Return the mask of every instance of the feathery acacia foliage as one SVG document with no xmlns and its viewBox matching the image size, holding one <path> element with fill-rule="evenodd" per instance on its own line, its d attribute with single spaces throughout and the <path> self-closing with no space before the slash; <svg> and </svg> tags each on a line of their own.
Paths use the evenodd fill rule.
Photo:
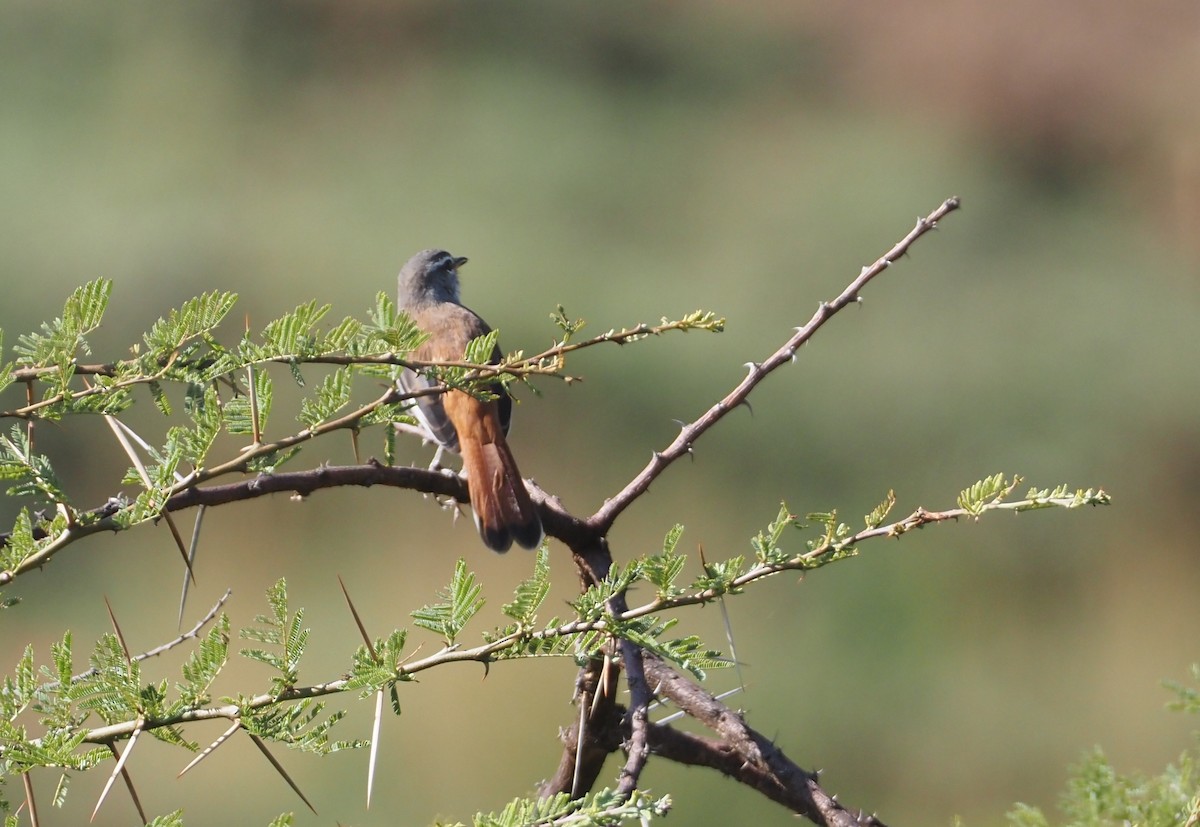
<svg viewBox="0 0 1200 827">
<path fill-rule="evenodd" d="M 1141 774 L 1121 775 L 1100 748 L 1096 747 L 1086 753 L 1072 771 L 1067 788 L 1060 797 L 1059 808 L 1065 818 L 1062 823 L 1074 827 L 1114 827 L 1118 825 L 1137 825 L 1141 827 L 1192 827 L 1200 823 L 1200 751 L 1195 746 L 1181 755 L 1177 763 L 1167 766 L 1157 777 Z M 1192 666 L 1193 687 L 1171 682 L 1165 684 L 1178 698 L 1168 705 L 1173 711 L 1200 714 L 1200 664 Z M 1038 808 L 1019 803 L 1008 815 L 1008 823 L 1014 827 L 1050 827 L 1052 821 Z"/>
<path fill-rule="evenodd" d="M 543 799 L 515 799 L 499 812 L 474 815 L 471 827 L 524 827 L 528 825 L 570 824 L 574 827 L 603 827 L 630 822 L 648 823 L 652 817 L 666 815 L 671 803 L 669 797 L 654 798 L 641 792 L 627 799 L 610 789 L 605 789 L 584 798 L 572 800 L 566 793 Z M 438 822 L 437 827 L 466 827 L 460 821 L 451 825 Z"/>
<path fill-rule="evenodd" d="M 395 440 L 391 423 L 406 420 L 405 401 L 397 391 L 363 400 L 361 387 L 393 380 L 405 365 L 424 370 L 447 386 L 486 396 L 488 386 L 537 375 L 560 376 L 568 350 L 677 330 L 721 328 L 722 320 L 705 313 L 567 344 L 583 323 L 562 321 L 559 346 L 527 360 L 519 352 L 492 367 L 495 332 L 472 343 L 460 363 L 419 365 L 405 358 L 425 338 L 382 292 L 364 322 L 349 318 L 321 330 L 330 306 L 309 301 L 230 344 L 221 342 L 220 329 L 238 300 L 236 294 L 215 291 L 192 298 L 159 318 L 121 360 L 91 364 L 88 337 L 101 323 L 113 292 L 111 281 L 98 278 L 68 296 L 61 316 L 18 338 L 9 362 L 0 349 L 0 389 L 23 388 L 23 398 L 0 397 L 0 417 L 18 421 L 0 434 L 0 474 L 9 495 L 25 501 L 9 531 L 0 535 L 0 586 L 49 561 L 63 549 L 99 530 L 121 530 L 166 517 L 170 501 L 226 474 L 275 473 L 308 442 L 332 431 L 381 427 L 387 457 Z M 229 657 L 230 625 L 225 613 L 211 615 L 209 631 L 190 634 L 195 644 L 176 682 L 142 675 L 142 657 L 131 658 L 115 634 L 103 635 L 94 645 L 87 671 L 72 674 L 73 644 L 70 633 L 51 647 L 51 665 L 35 668 L 35 650 L 30 646 L 0 691 L 0 769 L 8 776 L 43 766 L 84 771 L 113 757 L 106 745 L 143 731 L 194 752 L 200 746 L 183 735 L 191 720 L 226 716 L 250 736 L 321 754 L 362 744 L 331 739 L 330 732 L 345 712 L 323 715 L 322 695 L 346 691 L 390 693 L 395 712 L 401 709 L 397 686 L 440 660 L 405 667 L 402 661 L 407 632 L 403 628 L 360 648 L 345 676 L 315 687 L 300 687 L 300 665 L 310 643 L 302 609 L 289 611 L 284 580 L 268 591 L 268 611 L 236 635 L 259 645 L 243 648 L 240 654 L 271 669 L 264 692 L 214 696 Z M 119 481 L 125 491 L 97 508 L 77 507 L 55 472 L 51 458 L 35 449 L 36 423 L 81 414 L 105 416 L 131 460 Z M 563 652 L 579 660 L 612 638 L 600 629 L 537 628 L 537 613 L 549 590 L 549 561 L 543 548 L 534 572 L 504 607 L 514 626 L 485 633 L 473 656 L 483 662 Z M 433 603 L 412 613 L 416 627 L 440 634 L 451 653 L 459 636 L 484 602 L 474 576 L 460 560 L 449 587 Z M 277 364 L 305 391 L 296 411 L 296 430 L 280 436 L 273 408 Z M 143 390 L 147 399 L 167 420 L 158 444 L 130 431 L 119 419 Z M 223 433 L 244 446 L 220 457 L 213 453 Z M 649 641 L 658 629 L 642 621 L 634 630 Z M 177 812 L 154 821 L 160 824 L 183 823 Z M 572 805 L 578 816 L 604 807 Z M 55 797 L 66 794 L 65 774 Z"/>
<path fill-rule="evenodd" d="M 536 796 L 515 799 L 498 812 L 475 814 L 474 826 L 645 823 L 668 812 L 670 797 L 649 795 L 636 784 L 655 736 L 671 735 L 668 720 L 651 721 L 651 702 L 659 693 L 721 733 L 724 748 L 748 768 L 796 797 L 775 799 L 820 823 L 875 824 L 838 804 L 781 754 L 764 758 L 764 741 L 729 710 L 717 721 L 704 720 L 705 709 L 724 708 L 694 682 L 734 659 L 693 635 L 673 636 L 682 609 L 737 598 L 759 581 L 785 571 L 808 571 L 858 554 L 864 544 L 939 522 L 1014 510 L 1106 504 L 1103 490 L 1034 489 L 1022 500 L 1010 500 L 1021 478 L 988 477 L 962 491 L 956 508 L 938 512 L 921 509 L 886 524 L 897 500 L 892 491 L 855 532 L 832 509 L 798 518 L 784 504 L 740 553 L 692 561 L 679 551 L 683 525 L 668 530 L 659 552 L 613 565 L 606 533 L 622 510 L 770 372 L 793 358 L 797 348 L 958 203 L 948 200 L 819 312 L 770 358 L 749 364 L 748 377 L 695 422 L 586 522 L 567 515 L 548 496 L 537 497 L 549 535 L 569 545 L 583 587 L 564 617 L 540 618 L 551 585 L 549 549 L 538 550 L 530 574 L 501 605 L 506 626 L 478 629 L 477 618 L 488 597 L 464 559 L 456 561 L 447 586 L 409 614 L 416 635 L 437 635 L 442 647 L 420 658 L 406 628 L 373 637 L 345 593 L 362 638 L 337 674 L 314 677 L 302 668 L 313 644 L 303 609 L 290 607 L 284 578 L 267 590 L 267 610 L 235 635 L 254 644 L 239 654 L 269 670 L 254 687 L 227 685 L 232 626 L 218 604 L 196 627 L 152 651 L 131 656 L 117 631 L 92 643 L 88 670 L 75 674 L 71 633 L 51 645 L 47 664 L 30 645 L 0 685 L 0 813 L 12 811 L 3 779 L 58 769 L 57 803 L 66 795 L 68 775 L 114 761 L 109 787 L 143 731 L 195 755 L 185 772 L 241 732 L 311 808 L 266 743 L 320 755 L 368 744 L 333 736 L 346 710 L 325 708 L 334 697 L 377 700 L 367 773 L 369 802 L 385 694 L 397 716 L 419 673 L 453 662 L 474 661 L 489 667 L 542 656 L 569 658 L 579 665 L 580 723 L 564 740 L 581 763 L 585 722 L 618 721 L 606 736 L 628 755 L 616 788 L 594 792 L 595 778 L 577 787 L 581 766 Z M 251 483 L 220 486 L 225 503 L 275 489 L 304 493 L 333 485 L 390 483 L 463 500 L 464 482 L 422 469 L 394 469 L 375 462 L 344 468 L 283 469 L 320 437 L 343 431 L 355 438 L 372 427 L 388 461 L 410 400 L 392 388 L 401 369 L 421 370 L 442 385 L 486 398 L 497 387 L 545 376 L 564 379 L 567 355 L 585 347 L 636 342 L 675 332 L 723 330 L 724 320 L 706 310 L 580 339 L 585 324 L 559 308 L 551 317 L 560 339 L 540 354 L 512 353 L 492 365 L 496 333 L 476 339 L 457 362 L 421 363 L 408 358 L 425 337 L 385 294 L 379 294 L 365 321 L 348 318 L 322 329 L 330 307 L 312 300 L 230 343 L 219 330 L 237 301 L 233 293 L 211 292 L 191 299 L 159 319 L 122 360 L 91 364 L 87 335 L 101 323 L 113 286 L 99 279 L 72 292 L 60 317 L 19 338 L 13 361 L 0 361 L 0 415 L 16 422 L 0 435 L 0 478 L 23 504 L 9 533 L 0 535 L 0 588 L 53 560 L 60 551 L 98 531 L 131 529 L 154 519 L 168 521 L 185 561 L 190 556 L 171 518 L 176 509 L 211 503 L 218 479 L 256 473 Z M 92 508 L 76 504 L 36 445 L 37 424 L 76 415 L 103 416 L 129 457 L 120 495 Z M 167 421 L 160 439 L 147 439 L 129 430 L 120 415 L 145 398 Z M 192 648 L 177 677 L 151 676 L 146 657 L 185 644 Z M 275 407 L 276 384 L 289 378 L 303 391 L 291 422 Z M 230 723 L 226 732 L 205 748 L 189 739 L 195 723 L 219 718 Z M 621 671 L 628 677 L 628 710 L 604 684 Z M 184 823 L 176 811 L 150 822 L 165 827 Z M 272 824 L 293 823 L 287 813 Z"/>
</svg>

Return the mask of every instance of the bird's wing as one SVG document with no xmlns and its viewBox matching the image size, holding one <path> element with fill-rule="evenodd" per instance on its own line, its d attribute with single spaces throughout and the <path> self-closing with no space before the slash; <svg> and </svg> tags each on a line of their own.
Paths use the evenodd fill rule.
<svg viewBox="0 0 1200 827">
<path fill-rule="evenodd" d="M 446 413 L 443 403 L 443 394 L 430 394 L 415 397 L 413 406 L 410 410 L 429 433 L 439 444 L 454 452 L 459 452 L 458 437 L 454 426 Z M 406 368 L 399 377 L 399 387 L 407 394 L 438 387 L 437 384 L 425 376 Z"/>
<path fill-rule="evenodd" d="M 413 358 L 420 361 L 452 361 L 461 359 L 471 340 L 490 332 L 490 328 L 483 319 L 467 308 L 454 303 L 444 303 L 431 307 L 422 307 L 408 310 L 414 321 L 430 338 L 413 353 Z M 417 397 L 413 412 L 441 445 L 456 452 L 460 451 L 456 429 L 446 413 L 441 394 Z M 503 432 L 507 434 L 511 422 L 512 400 L 499 382 L 487 386 L 489 391 L 497 395 L 497 411 Z M 436 383 L 422 375 L 406 369 L 400 377 L 401 388 L 406 392 L 435 387 Z M 503 357 L 500 349 L 495 347 L 490 360 L 496 364 Z"/>
</svg>

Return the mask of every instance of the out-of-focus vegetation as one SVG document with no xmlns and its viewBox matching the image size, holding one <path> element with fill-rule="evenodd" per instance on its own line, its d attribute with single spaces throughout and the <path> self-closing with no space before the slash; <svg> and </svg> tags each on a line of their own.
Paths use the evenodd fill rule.
<svg viewBox="0 0 1200 827">
<path fill-rule="evenodd" d="M 1158 774 L 1124 773 L 1115 768 L 1099 747 L 1093 749 L 1074 767 L 1066 789 L 1057 808 L 1073 827 L 1106 827 L 1117 824 L 1133 824 L 1145 827 L 1189 827 L 1200 821 L 1200 792 L 1197 788 L 1196 753 L 1194 746 Z M 1194 713 L 1200 710 L 1200 692 L 1196 687 L 1168 681 L 1167 687 L 1178 695 L 1170 705 L 1171 710 Z M 1040 808 L 1019 804 L 1008 816 L 1013 827 L 1047 827 L 1052 822 Z M 1192 665 L 1193 682 L 1200 680 L 1200 665 Z"/>
<path fill-rule="evenodd" d="M 557 303 L 602 329 L 707 307 L 729 318 L 722 337 L 682 337 L 581 356 L 582 384 L 522 399 L 512 440 L 524 470 L 578 511 L 591 510 L 743 372 L 946 195 L 960 194 L 965 207 L 755 395 L 753 413 L 728 420 L 616 527 L 614 555 L 651 550 L 675 521 L 688 526 L 684 541 L 732 555 L 785 499 L 795 509 L 864 513 L 894 487 L 900 507 L 950 505 L 959 489 L 991 471 L 1020 472 L 1037 485 L 1102 486 L 1116 498 L 1112 508 L 926 531 L 803 582 L 770 583 L 752 608 L 728 601 L 748 687 L 740 703 L 800 764 L 825 768 L 824 784 L 896 824 L 999 824 L 1012 801 L 1050 806 L 1071 762 L 1097 742 L 1120 771 L 1155 771 L 1188 745 L 1155 686 L 1196 659 L 1200 426 L 1195 344 L 1200 167 L 1195 4 L 1041 3 L 869 6 L 738 4 L 366 3 L 196 6 L 6 3 L 0 10 L 0 237 L 6 342 L 56 312 L 69 289 L 100 275 L 116 283 L 97 358 L 114 358 L 165 309 L 207 289 L 237 290 L 253 325 L 313 298 L 359 316 L 413 250 L 438 245 L 469 256 L 464 297 L 500 329 L 507 349 L 544 347 Z M 354 638 L 333 573 L 340 573 L 378 629 L 402 624 L 466 554 L 497 595 L 527 576 L 532 557 L 485 557 L 472 530 L 417 498 L 373 489 L 243 505 L 210 517 L 191 604 L 197 616 L 232 584 L 235 624 L 257 614 L 265 587 L 283 575 L 314 626 Z M 321 811 L 362 826 L 492 809 L 552 770 L 556 728 L 571 719 L 569 663 L 436 675 L 405 694 L 404 715 L 386 729 L 380 770 L 393 781 L 364 813 L 365 758 L 284 759 Z M 180 572 L 171 541 L 163 528 L 94 542 L 5 592 L 25 602 L 4 614 L 0 661 L 9 668 L 28 639 L 42 652 L 69 627 L 83 640 L 108 629 L 101 593 L 113 600 L 132 648 L 145 650 L 170 636 Z M 152 812 L 183 806 L 190 823 L 262 823 L 296 802 L 247 744 L 175 782 L 148 743 L 129 765 Z M 791 816 L 703 773 L 651 769 L 644 781 L 674 797 L 684 823 L 791 823 Z M 91 470 L 127 462 L 101 421 L 90 434 L 38 432 L 79 502 L 104 501 Z M 66 821 L 82 819 L 103 778 L 77 778 Z M 723 636 L 717 615 L 687 619 L 713 643 Z M 96 823 L 128 823 L 127 802 L 111 801 Z M 552 562 L 563 599 L 571 597 L 571 570 L 562 556 Z M 367 737 L 370 714 L 362 709 L 343 737 Z"/>
</svg>

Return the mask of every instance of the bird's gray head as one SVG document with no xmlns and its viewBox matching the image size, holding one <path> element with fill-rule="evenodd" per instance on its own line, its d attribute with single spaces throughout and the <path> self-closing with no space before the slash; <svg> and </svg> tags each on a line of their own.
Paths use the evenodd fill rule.
<svg viewBox="0 0 1200 827">
<path fill-rule="evenodd" d="M 445 302 L 460 303 L 457 269 L 468 261 L 466 257 L 455 257 L 442 249 L 426 249 L 412 256 L 401 269 L 398 280 L 398 303 L 401 308 L 411 308 L 422 305 Z"/>
</svg>

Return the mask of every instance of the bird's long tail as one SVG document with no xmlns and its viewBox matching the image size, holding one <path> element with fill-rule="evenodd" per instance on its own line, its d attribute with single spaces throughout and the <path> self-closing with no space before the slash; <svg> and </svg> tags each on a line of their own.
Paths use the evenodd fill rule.
<svg viewBox="0 0 1200 827">
<path fill-rule="evenodd" d="M 510 450 L 502 437 L 494 442 L 477 442 L 473 440 L 463 443 L 463 458 L 476 525 L 485 545 L 497 552 L 506 552 L 514 541 L 528 550 L 540 546 L 544 536 L 541 522 Z"/>
</svg>

